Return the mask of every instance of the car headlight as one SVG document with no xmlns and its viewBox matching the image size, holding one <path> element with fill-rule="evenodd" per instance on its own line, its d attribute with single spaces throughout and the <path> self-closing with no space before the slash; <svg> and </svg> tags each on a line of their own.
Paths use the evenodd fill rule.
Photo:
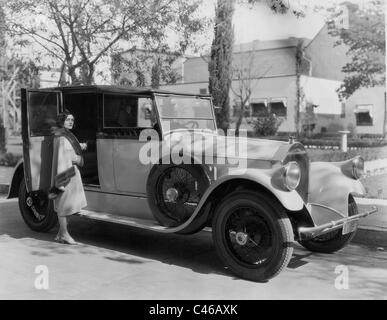
<svg viewBox="0 0 387 320">
<path fill-rule="evenodd" d="M 364 172 L 364 160 L 362 157 L 358 156 L 359 157 L 355 157 L 352 161 L 352 174 L 355 179 L 359 179 L 363 176 Z"/>
<path fill-rule="evenodd" d="M 297 162 L 293 161 L 292 161 L 288 163 L 287 163 L 284 168 L 285 169 L 284 174 L 284 184 L 286 188 L 290 191 L 296 189 L 300 182 L 301 176 L 301 171 L 300 167 Z"/>
</svg>

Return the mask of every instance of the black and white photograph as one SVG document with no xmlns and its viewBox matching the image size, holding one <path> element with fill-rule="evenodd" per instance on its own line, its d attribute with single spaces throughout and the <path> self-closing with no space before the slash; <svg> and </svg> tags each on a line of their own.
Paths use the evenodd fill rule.
<svg viewBox="0 0 387 320">
<path fill-rule="evenodd" d="M 385 34 L 385 0 L 0 0 L 0 300 L 115 300 L 148 301 L 141 311 L 147 320 L 155 316 L 178 318 L 224 316 L 240 318 L 243 301 L 279 300 L 387 300 L 387 116 Z"/>
</svg>

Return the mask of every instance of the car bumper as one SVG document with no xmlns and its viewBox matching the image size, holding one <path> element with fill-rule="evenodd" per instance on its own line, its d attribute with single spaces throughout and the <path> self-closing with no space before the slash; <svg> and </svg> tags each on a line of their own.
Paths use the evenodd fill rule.
<svg viewBox="0 0 387 320">
<path fill-rule="evenodd" d="M 329 222 L 318 226 L 312 227 L 302 227 L 298 228 L 298 236 L 299 240 L 306 240 L 314 238 L 345 227 L 347 225 L 353 225 L 356 231 L 358 220 L 365 217 L 378 211 L 377 207 L 373 206 L 370 210 L 348 217 L 341 219 Z"/>
</svg>

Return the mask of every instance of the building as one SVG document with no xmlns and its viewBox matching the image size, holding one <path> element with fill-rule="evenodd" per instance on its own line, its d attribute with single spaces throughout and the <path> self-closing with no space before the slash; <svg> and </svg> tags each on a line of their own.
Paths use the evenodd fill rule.
<svg viewBox="0 0 387 320">
<path fill-rule="evenodd" d="M 344 75 L 341 70 L 348 60 L 346 55 L 347 49 L 344 45 L 334 46 L 335 39 L 330 35 L 326 23 L 313 39 L 294 38 L 266 41 L 255 41 L 234 46 L 233 53 L 233 68 L 243 74 L 245 78 L 243 82 L 235 75 L 232 81 L 232 89 L 230 93 L 230 100 L 233 104 L 237 104 L 237 94 L 242 85 L 250 87 L 252 92 L 249 101 L 250 108 L 246 118 L 259 116 L 265 110 L 276 114 L 281 121 L 278 133 L 292 133 L 298 131 L 312 133 L 336 133 L 340 130 L 348 130 L 352 133 L 360 135 L 384 136 L 386 132 L 386 110 L 385 87 L 361 88 L 346 101 L 340 101 L 336 91 L 341 85 Z M 199 93 L 203 94 L 208 93 L 208 56 L 187 58 L 183 63 L 182 72 L 182 81 L 176 84 L 163 86 L 164 89 L 182 92 Z M 344 27 L 349 27 L 348 19 L 344 18 L 339 23 Z M 252 129 L 245 120 L 243 127 L 247 129 Z M 231 116 L 235 124 L 235 111 Z"/>
</svg>

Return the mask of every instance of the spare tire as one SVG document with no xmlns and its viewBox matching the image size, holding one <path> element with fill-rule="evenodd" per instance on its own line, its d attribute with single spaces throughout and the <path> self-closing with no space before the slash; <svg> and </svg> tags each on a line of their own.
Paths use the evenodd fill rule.
<svg viewBox="0 0 387 320">
<path fill-rule="evenodd" d="M 202 196 L 209 186 L 210 182 L 208 177 L 203 168 L 199 165 L 173 165 L 175 164 L 165 165 L 155 165 L 151 170 L 147 182 L 147 188 L 148 202 L 155 218 L 161 225 L 169 227 L 175 227 L 187 221 L 192 215 L 196 209 Z"/>
</svg>

